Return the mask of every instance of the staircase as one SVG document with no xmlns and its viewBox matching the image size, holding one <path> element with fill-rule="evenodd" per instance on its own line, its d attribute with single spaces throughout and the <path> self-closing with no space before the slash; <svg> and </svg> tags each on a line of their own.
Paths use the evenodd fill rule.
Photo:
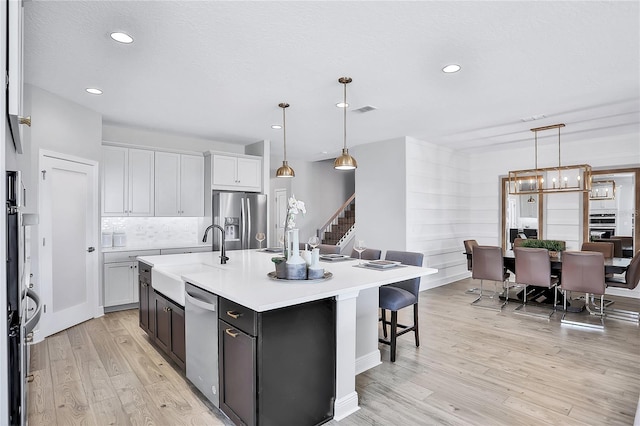
<svg viewBox="0 0 640 426">
<path fill-rule="evenodd" d="M 322 228 L 318 229 L 317 234 L 321 239 L 323 244 L 341 246 L 348 241 L 355 228 L 355 194 L 353 194 L 336 212 L 327 222 Z"/>
</svg>

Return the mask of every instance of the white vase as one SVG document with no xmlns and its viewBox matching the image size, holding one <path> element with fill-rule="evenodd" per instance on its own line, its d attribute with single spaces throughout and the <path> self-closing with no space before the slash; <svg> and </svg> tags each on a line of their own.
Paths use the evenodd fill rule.
<svg viewBox="0 0 640 426">
<path fill-rule="evenodd" d="M 323 278 L 324 274 L 324 268 L 320 265 L 319 260 L 319 249 L 315 248 L 312 252 L 311 257 L 311 264 L 308 269 L 308 279 L 318 279 Z"/>
<path fill-rule="evenodd" d="M 299 245 L 299 229 L 294 229 L 287 231 L 288 237 L 288 249 L 289 257 L 287 261 L 288 264 L 306 264 L 306 263 L 300 254 Z"/>
</svg>

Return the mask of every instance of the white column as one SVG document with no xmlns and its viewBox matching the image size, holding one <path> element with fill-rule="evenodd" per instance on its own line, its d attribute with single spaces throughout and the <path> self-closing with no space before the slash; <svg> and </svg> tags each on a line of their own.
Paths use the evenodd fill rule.
<svg viewBox="0 0 640 426">
<path fill-rule="evenodd" d="M 359 409 L 358 402 L 358 397 L 355 387 L 355 378 L 356 374 L 355 370 L 356 348 L 356 303 L 359 291 L 347 293 L 336 296 L 336 399 L 334 405 L 334 420 L 341 420 Z"/>
<path fill-rule="evenodd" d="M 356 303 L 356 350 L 355 373 L 359 374 L 369 369 L 381 364 L 381 357 L 378 342 L 379 295 L 379 288 L 375 287 L 360 291 Z"/>
</svg>

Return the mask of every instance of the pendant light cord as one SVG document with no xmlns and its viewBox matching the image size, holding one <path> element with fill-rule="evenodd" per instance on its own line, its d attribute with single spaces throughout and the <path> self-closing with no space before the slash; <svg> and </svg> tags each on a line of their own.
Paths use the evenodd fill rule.
<svg viewBox="0 0 640 426">
<path fill-rule="evenodd" d="M 346 92 L 347 82 L 343 83 L 344 89 L 344 109 L 343 113 L 344 121 L 343 119 L 344 125 L 344 135 L 343 139 L 344 143 L 343 149 L 345 149 L 346 151 L 347 145 L 346 143 L 347 131 L 346 119 L 347 111 Z"/>
<path fill-rule="evenodd" d="M 282 108 L 283 114 L 283 138 L 284 152 L 284 156 L 283 158 L 286 163 L 287 158 L 286 143 L 286 117 L 285 110 L 286 112 L 286 107 L 284 107 Z"/>
</svg>

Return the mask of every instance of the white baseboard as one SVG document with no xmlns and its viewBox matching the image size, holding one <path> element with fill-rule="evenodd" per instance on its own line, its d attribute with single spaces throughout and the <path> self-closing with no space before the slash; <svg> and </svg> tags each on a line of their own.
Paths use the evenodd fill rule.
<svg viewBox="0 0 640 426">
<path fill-rule="evenodd" d="M 381 355 L 379 349 L 360 357 L 356 358 L 355 365 L 355 371 L 356 375 L 368 370 L 381 364 Z"/>
<path fill-rule="evenodd" d="M 343 419 L 357 411 L 360 407 L 358 405 L 358 397 L 357 392 L 354 391 L 346 396 L 335 401 L 334 406 L 334 420 L 338 421 Z"/>
</svg>

